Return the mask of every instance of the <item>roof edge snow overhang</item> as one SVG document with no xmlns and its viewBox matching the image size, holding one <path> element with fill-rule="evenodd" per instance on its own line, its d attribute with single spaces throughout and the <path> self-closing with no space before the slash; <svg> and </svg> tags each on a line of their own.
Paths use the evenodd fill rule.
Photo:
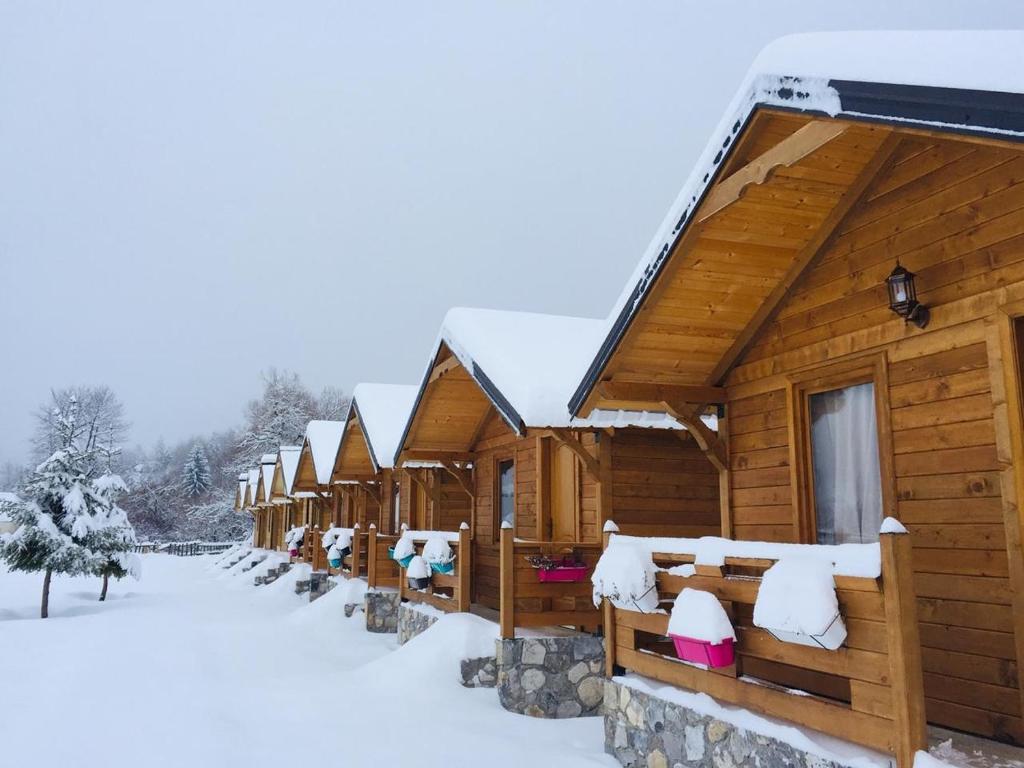
<svg viewBox="0 0 1024 768">
<path fill-rule="evenodd" d="M 634 287 L 568 404 L 570 416 L 577 417 L 635 317 L 648 290 L 657 282 L 680 240 L 687 231 L 696 211 L 714 184 L 754 114 L 760 109 L 786 110 L 854 121 L 881 123 L 895 126 L 924 128 L 962 135 L 988 137 L 1020 142 L 1024 141 L 1024 94 L 979 90 L 829 79 L 827 84 L 838 93 L 842 110 L 834 114 L 801 108 L 795 98 L 792 104 L 758 101 L 753 103 L 742 118 L 736 120 L 727 138 L 712 136 L 711 141 L 726 141 L 728 147 L 716 156 L 714 170 L 709 173 L 699 196 L 685 211 L 675 229 L 672 240 L 664 244 L 644 275 Z M 786 77 L 799 83 L 800 77 Z"/>
<path fill-rule="evenodd" d="M 359 427 L 367 447 L 373 469 L 375 473 L 381 472 L 381 467 L 376 455 L 373 443 L 364 420 L 359 410 L 357 401 L 353 395 L 350 407 L 348 418 L 346 421 L 346 432 L 353 414 L 358 421 Z"/>
<path fill-rule="evenodd" d="M 512 430 L 520 437 L 525 435 L 527 427 L 522 417 L 483 370 L 471 358 L 468 366 L 449 344 L 442 338 L 438 342 L 422 379 L 421 384 L 394 456 L 394 466 L 398 466 L 414 421 L 430 381 L 431 374 L 435 365 L 442 346 L 447 347 L 450 353 L 458 359 L 460 364 L 467 372 Z"/>
</svg>

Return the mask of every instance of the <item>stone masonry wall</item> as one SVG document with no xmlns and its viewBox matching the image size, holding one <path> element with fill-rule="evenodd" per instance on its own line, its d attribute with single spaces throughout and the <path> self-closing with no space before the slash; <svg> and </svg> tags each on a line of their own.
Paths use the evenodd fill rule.
<svg viewBox="0 0 1024 768">
<path fill-rule="evenodd" d="M 604 652 L 601 638 L 584 635 L 566 637 L 505 639 L 498 642 L 498 689 L 500 702 L 507 710 L 536 717 L 549 718 L 562 718 L 600 715 L 604 693 Z"/>
<path fill-rule="evenodd" d="M 497 676 L 496 656 L 490 656 L 460 660 L 460 679 L 462 686 L 470 688 L 482 687 L 491 688 L 495 687 Z M 428 611 L 419 610 L 408 603 L 403 603 L 399 609 L 398 628 L 398 643 L 402 645 L 430 628 L 439 619 L 438 615 Z"/>
<path fill-rule="evenodd" d="M 398 592 L 371 590 L 365 594 L 364 608 L 366 619 L 366 631 L 377 633 L 396 633 L 398 629 L 398 623 L 400 600 Z"/>
<path fill-rule="evenodd" d="M 762 768 L 768 766 L 786 766 L 790 768 L 840 768 L 839 764 L 802 751 L 776 739 L 758 734 L 658 697 L 631 688 L 615 680 L 608 680 L 605 687 L 604 700 L 605 751 L 615 757 L 626 768 Z"/>
</svg>

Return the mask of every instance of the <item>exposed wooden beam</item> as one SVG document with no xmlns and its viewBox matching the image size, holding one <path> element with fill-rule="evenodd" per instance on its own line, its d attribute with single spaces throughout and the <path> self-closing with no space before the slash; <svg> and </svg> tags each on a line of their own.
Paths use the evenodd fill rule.
<svg viewBox="0 0 1024 768">
<path fill-rule="evenodd" d="M 836 121 L 816 120 L 804 126 L 714 186 L 707 195 L 698 213 L 697 221 L 703 222 L 741 198 L 748 186 L 761 184 L 768 180 L 777 168 L 793 165 L 836 139 L 849 129 L 849 124 Z"/>
<path fill-rule="evenodd" d="M 453 477 L 463 490 L 471 499 L 475 499 L 475 490 L 472 484 L 472 470 L 459 467 L 453 461 L 445 460 L 441 464 L 447 472 Z"/>
<path fill-rule="evenodd" d="M 360 481 L 359 486 L 380 505 L 381 502 L 381 497 L 378 486 L 366 481 Z"/>
<path fill-rule="evenodd" d="M 862 197 L 872 181 L 883 167 L 891 160 L 894 150 L 902 138 L 888 127 L 876 127 L 873 129 L 887 134 L 872 157 L 840 199 L 813 236 L 797 255 L 788 271 L 761 305 L 707 378 L 708 385 L 720 385 L 729 371 L 750 347 L 761 332 L 774 318 L 779 309 L 791 292 L 795 284 L 804 273 L 817 254 L 827 247 L 843 220 Z"/>
<path fill-rule="evenodd" d="M 399 457 L 399 463 L 420 461 L 421 462 L 442 462 L 446 460 L 453 461 L 473 461 L 475 456 L 472 452 L 455 450 L 448 448 L 432 448 L 428 446 L 412 450 L 403 450 Z"/>
<path fill-rule="evenodd" d="M 680 385 L 669 385 L 634 382 L 605 381 L 600 383 L 597 388 L 599 397 L 604 401 L 617 404 L 616 408 L 631 409 L 636 407 L 640 410 L 655 410 L 663 401 L 702 403 L 722 403 L 726 401 L 725 389 L 718 387 L 696 385 L 692 386 Z"/>
<path fill-rule="evenodd" d="M 434 366 L 428 379 L 428 383 L 432 383 L 453 369 L 461 365 L 459 360 L 454 354 L 450 357 Z"/>
<path fill-rule="evenodd" d="M 562 428 L 552 428 L 551 432 L 555 439 L 567 447 L 577 456 L 594 479 L 600 479 L 601 475 L 601 468 L 598 461 L 572 433 L 570 430 Z"/>
<path fill-rule="evenodd" d="M 695 412 L 693 403 L 686 402 L 674 403 L 667 401 L 662 404 L 664 409 L 686 427 L 700 448 L 712 463 L 720 472 L 728 470 L 728 462 L 724 446 L 718 438 L 717 434 L 707 427 Z"/>
</svg>

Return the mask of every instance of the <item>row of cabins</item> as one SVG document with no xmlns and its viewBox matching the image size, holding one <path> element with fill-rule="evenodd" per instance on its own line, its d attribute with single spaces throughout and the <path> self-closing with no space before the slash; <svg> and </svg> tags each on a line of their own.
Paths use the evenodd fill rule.
<svg viewBox="0 0 1024 768">
<path fill-rule="evenodd" d="M 1024 659 L 1024 567 L 1018 499 L 1024 491 L 1020 334 L 1024 326 L 1024 97 L 1016 87 L 992 88 L 992 77 L 1016 68 L 967 69 L 938 81 L 921 62 L 931 58 L 911 37 L 873 51 L 871 77 L 863 76 L 861 59 L 833 55 L 859 45 L 858 37 L 823 37 L 776 44 L 759 59 L 607 321 L 470 309 L 449 311 L 418 386 L 359 385 L 345 424 L 312 423 L 301 447 L 283 448 L 239 481 L 239 506 L 254 511 L 256 545 L 279 548 L 289 525 L 356 527 L 361 531 L 360 572 L 379 584 L 401 584 L 401 574 L 370 536 L 393 543 L 403 525 L 414 531 L 468 531 L 469 578 L 443 583 L 451 599 L 404 591 L 404 597 L 496 616 L 504 638 L 525 627 L 568 626 L 585 633 L 603 626 L 608 672 L 633 671 L 871 746 L 909 765 L 929 723 L 1016 744 L 1024 742 L 1021 672 Z M 658 573 L 663 597 L 691 585 L 717 594 L 737 628 L 737 662 L 723 673 L 669 662 L 663 648 L 665 618 L 591 603 L 589 583 L 538 585 L 527 558 L 573 551 L 590 566 L 617 537 L 639 537 L 663 564 L 695 563 L 693 580 Z M 849 637 L 838 651 L 790 646 L 753 626 L 750 615 L 759 577 L 773 562 L 776 542 L 827 546 L 880 542 L 880 573 L 834 577 Z M 725 544 L 721 562 L 702 564 L 698 537 L 765 543 L 755 558 Z M 968 35 L 943 39 L 967 60 L 1004 54 L 1002 46 Z M 910 534 L 878 534 L 886 517 L 898 519 Z"/>
</svg>

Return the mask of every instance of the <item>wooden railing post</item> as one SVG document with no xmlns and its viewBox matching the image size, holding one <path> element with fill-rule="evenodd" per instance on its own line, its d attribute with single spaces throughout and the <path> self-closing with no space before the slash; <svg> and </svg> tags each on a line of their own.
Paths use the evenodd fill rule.
<svg viewBox="0 0 1024 768">
<path fill-rule="evenodd" d="M 615 611 L 614 606 L 606 596 L 602 601 L 603 624 L 605 659 L 605 673 L 608 678 L 613 677 L 616 660 L 615 648 L 616 644 Z M 612 534 L 618 532 L 618 527 L 612 520 L 608 520 L 603 526 L 602 541 L 602 553 L 608 548 Z"/>
<path fill-rule="evenodd" d="M 500 557 L 500 574 L 499 597 L 500 635 L 502 639 L 511 639 L 515 637 L 514 597 L 514 584 L 515 580 L 514 567 L 514 532 L 512 526 L 507 522 L 503 522 L 501 527 L 499 551 Z"/>
<path fill-rule="evenodd" d="M 353 527 L 351 550 L 351 578 L 359 578 L 361 573 L 362 563 L 362 552 L 361 529 L 358 523 Z M 368 547 L 367 554 L 369 561 L 367 562 L 372 562 L 373 558 L 371 554 L 372 550 Z"/>
<path fill-rule="evenodd" d="M 458 550 L 457 575 L 458 579 L 457 594 L 457 608 L 461 613 L 470 611 L 471 591 L 471 567 L 472 569 L 470 526 L 465 522 L 461 522 L 458 534 Z"/>
<path fill-rule="evenodd" d="M 924 699 L 921 651 L 913 578 L 911 541 L 907 531 L 900 526 L 898 531 L 884 532 L 880 535 L 883 592 L 887 630 L 893 717 L 896 730 L 896 757 L 899 768 L 912 768 L 916 751 L 927 749 L 927 732 Z"/>
<path fill-rule="evenodd" d="M 371 523 L 368 530 L 367 565 L 367 583 L 369 588 L 375 588 L 377 584 L 377 529 L 375 524 Z"/>
</svg>

